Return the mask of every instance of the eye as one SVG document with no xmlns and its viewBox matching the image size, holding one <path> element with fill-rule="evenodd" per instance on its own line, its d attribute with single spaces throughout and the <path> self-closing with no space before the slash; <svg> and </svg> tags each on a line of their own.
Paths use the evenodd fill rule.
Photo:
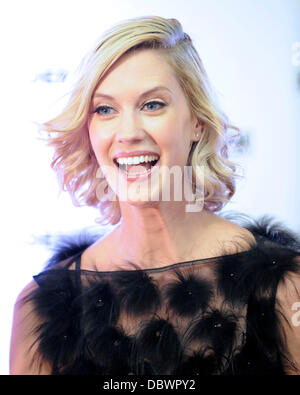
<svg viewBox="0 0 300 395">
<path fill-rule="evenodd" d="M 158 101 L 151 101 L 146 103 L 142 106 L 145 108 L 150 111 L 154 111 L 159 109 L 165 106 L 166 106 L 166 104 L 162 102 Z"/>
<path fill-rule="evenodd" d="M 113 114 L 112 113 L 113 108 L 109 106 L 105 105 L 100 105 L 102 106 L 98 106 L 93 112 L 93 113 L 97 113 L 97 114 L 105 116 Z"/>
</svg>

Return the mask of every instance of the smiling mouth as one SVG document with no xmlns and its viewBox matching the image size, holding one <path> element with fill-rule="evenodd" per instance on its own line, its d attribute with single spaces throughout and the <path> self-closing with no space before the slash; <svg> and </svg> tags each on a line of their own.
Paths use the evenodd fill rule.
<svg viewBox="0 0 300 395">
<path fill-rule="evenodd" d="M 145 175 L 150 174 L 151 171 L 154 166 L 156 166 L 160 159 L 159 157 L 159 159 L 148 162 L 144 162 L 139 164 L 119 164 L 115 159 L 114 161 L 115 165 L 124 173 L 128 176 L 131 177 L 136 177 Z"/>
</svg>

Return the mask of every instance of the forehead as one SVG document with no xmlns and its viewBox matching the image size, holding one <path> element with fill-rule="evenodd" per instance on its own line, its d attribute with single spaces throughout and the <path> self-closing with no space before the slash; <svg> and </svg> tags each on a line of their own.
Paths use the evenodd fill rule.
<svg viewBox="0 0 300 395">
<path fill-rule="evenodd" d="M 143 90 L 150 89 L 155 85 L 162 85 L 166 86 L 176 93 L 180 88 L 173 70 L 167 61 L 167 57 L 162 50 L 142 49 L 143 50 L 134 51 L 124 55 L 113 65 L 109 71 L 97 86 L 96 91 L 110 95 L 136 90 Z"/>
</svg>

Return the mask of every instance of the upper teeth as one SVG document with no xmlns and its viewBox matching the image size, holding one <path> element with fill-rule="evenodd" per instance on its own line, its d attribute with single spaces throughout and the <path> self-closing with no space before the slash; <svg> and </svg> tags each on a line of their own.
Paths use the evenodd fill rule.
<svg viewBox="0 0 300 395">
<path fill-rule="evenodd" d="M 144 156 L 126 157 L 117 158 L 116 161 L 120 164 L 138 164 L 140 163 L 153 161 L 159 159 L 159 157 L 155 155 L 146 155 Z"/>
</svg>

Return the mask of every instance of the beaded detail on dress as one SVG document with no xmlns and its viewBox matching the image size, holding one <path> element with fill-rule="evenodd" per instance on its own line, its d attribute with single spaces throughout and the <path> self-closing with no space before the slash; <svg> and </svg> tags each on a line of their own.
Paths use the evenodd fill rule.
<svg viewBox="0 0 300 395">
<path fill-rule="evenodd" d="M 299 254 L 300 246 L 298 239 L 292 232 L 277 227 L 264 219 L 245 227 L 253 233 L 257 243 L 249 242 L 249 250 L 218 257 L 174 264 L 169 266 L 143 270 L 133 266 L 130 270 L 106 271 L 81 270 L 80 265 L 80 256 L 89 243 L 83 243 L 81 249 L 74 238 L 70 245 L 62 247 L 43 272 L 33 277 L 38 285 L 27 299 L 33 301 L 34 311 L 40 322 L 36 329 L 38 346 L 37 356 L 51 364 L 53 374 L 136 375 L 155 374 L 222 375 L 273 375 L 284 374 L 283 363 L 288 363 L 281 351 L 283 347 L 279 333 L 280 327 L 276 302 L 276 291 L 278 284 L 288 272 L 300 272 L 295 259 Z M 65 260 L 61 263 L 62 250 Z"/>
</svg>

